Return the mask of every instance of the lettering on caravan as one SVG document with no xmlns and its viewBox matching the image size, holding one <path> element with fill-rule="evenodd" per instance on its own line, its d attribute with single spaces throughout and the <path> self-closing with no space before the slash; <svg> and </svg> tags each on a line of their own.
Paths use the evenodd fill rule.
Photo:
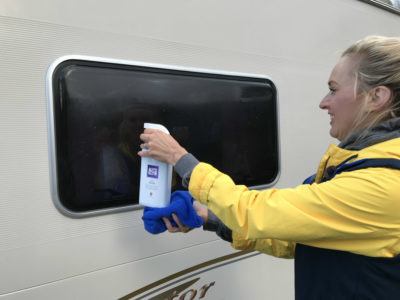
<svg viewBox="0 0 400 300">
<path fill-rule="evenodd" d="M 200 280 L 200 277 L 193 279 L 184 283 L 178 285 L 150 298 L 146 298 L 144 299 L 151 300 L 196 300 L 201 299 L 205 300 L 207 299 L 206 295 L 210 288 L 215 285 L 215 281 L 203 285 L 199 289 L 192 287 L 194 284 Z M 142 296 L 138 298 L 122 298 L 119 300 L 132 299 L 138 299 L 136 300 L 142 299 L 149 296 L 149 294 L 145 295 L 141 294 Z"/>
<path fill-rule="evenodd" d="M 235 262 L 239 259 L 242 259 L 254 256 L 260 254 L 249 250 L 232 253 L 225 256 L 219 257 L 198 265 L 194 266 L 161 279 L 119 298 L 119 300 L 202 300 L 212 299 L 217 291 L 213 288 L 210 293 L 210 288 L 216 285 L 216 281 L 202 281 L 200 277 L 192 278 L 201 273 L 207 272 L 214 268 L 216 264 L 220 264 L 222 261 L 226 263 L 217 267 L 225 266 Z M 192 276 L 188 274 L 195 272 Z M 186 279 L 188 281 L 181 282 Z"/>
<path fill-rule="evenodd" d="M 196 296 L 198 291 L 195 289 L 191 289 L 189 290 L 184 292 L 183 294 L 179 295 L 180 294 L 176 291 L 175 291 L 167 298 L 164 300 L 171 300 L 175 299 L 180 300 L 194 300 Z M 201 287 L 199 291 L 199 295 L 198 299 L 200 299 L 204 298 L 209 288 L 215 284 L 215 281 L 214 281 Z M 189 298 L 186 298 L 186 296 L 189 296 Z"/>
</svg>

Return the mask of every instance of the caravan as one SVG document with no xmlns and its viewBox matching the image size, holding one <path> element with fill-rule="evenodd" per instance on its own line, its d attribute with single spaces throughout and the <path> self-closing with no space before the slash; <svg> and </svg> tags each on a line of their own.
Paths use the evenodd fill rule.
<svg viewBox="0 0 400 300">
<path fill-rule="evenodd" d="M 2 0 L 0 7 L 0 161 L 0 298 L 9 300 L 40 299 L 239 299 L 293 299 L 293 261 L 265 256 L 257 252 L 236 251 L 214 234 L 198 229 L 186 234 L 148 234 L 141 219 L 143 207 L 138 204 L 140 160 L 136 154 L 144 122 L 161 123 L 188 149 L 201 159 L 212 163 L 228 173 L 237 182 L 258 189 L 296 186 L 315 170 L 320 155 L 332 140 L 328 136 L 329 126 L 326 113 L 319 110 L 318 103 L 327 91 L 326 80 L 342 49 L 369 34 L 399 36 L 400 14 L 395 2 L 346 0 L 272 1 L 192 1 L 188 0 L 158 1 L 106 1 Z M 172 179 L 173 190 L 181 189 L 180 180 L 176 175 Z M 256 138 L 260 147 L 251 147 Z"/>
</svg>

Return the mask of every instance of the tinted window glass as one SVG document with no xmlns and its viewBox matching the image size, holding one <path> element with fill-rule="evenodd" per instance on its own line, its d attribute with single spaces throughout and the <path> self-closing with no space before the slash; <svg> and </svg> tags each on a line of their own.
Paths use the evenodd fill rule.
<svg viewBox="0 0 400 300">
<path fill-rule="evenodd" d="M 53 96 L 57 181 L 59 201 L 69 210 L 79 212 L 138 204 L 140 159 L 137 155 L 140 143 L 139 135 L 143 130 L 143 122 L 160 123 L 167 127 L 172 135 L 190 152 L 202 161 L 208 162 L 231 176 L 236 183 L 251 186 L 270 184 L 278 175 L 278 160 L 276 94 L 273 84 L 268 79 L 222 75 L 166 69 L 75 60 L 68 60 L 60 64 L 53 73 Z M 173 190 L 182 189 L 180 178 L 175 174 L 173 180 Z"/>
</svg>

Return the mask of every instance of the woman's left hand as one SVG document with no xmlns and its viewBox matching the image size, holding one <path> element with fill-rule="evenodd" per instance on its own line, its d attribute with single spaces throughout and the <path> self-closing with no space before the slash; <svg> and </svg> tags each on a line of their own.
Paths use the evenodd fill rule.
<svg viewBox="0 0 400 300">
<path fill-rule="evenodd" d="M 192 230 L 194 228 L 186 226 L 181 223 L 176 214 L 172 214 L 172 217 L 175 222 L 177 225 L 177 227 L 172 226 L 172 225 L 169 219 L 165 217 L 162 218 L 168 231 L 171 233 L 181 232 L 186 233 Z"/>
<path fill-rule="evenodd" d="M 170 221 L 166 216 L 162 218 L 168 231 L 172 233 L 181 232 L 186 233 L 192 230 L 194 228 L 186 226 L 182 224 L 176 214 L 172 214 L 173 219 L 177 225 L 176 227 L 172 226 L 171 222 Z M 196 201 L 193 202 L 193 207 L 198 215 L 202 218 L 204 225 L 207 221 L 208 217 L 208 211 L 207 207 L 203 206 L 203 205 Z"/>
<path fill-rule="evenodd" d="M 188 152 L 172 137 L 172 136 L 161 131 L 156 129 L 151 129 L 147 128 L 140 136 L 140 138 L 144 143 L 140 145 L 141 149 L 146 149 L 146 151 L 139 151 L 138 155 L 142 157 L 149 157 L 175 166 L 176 162 L 184 155 Z"/>
</svg>

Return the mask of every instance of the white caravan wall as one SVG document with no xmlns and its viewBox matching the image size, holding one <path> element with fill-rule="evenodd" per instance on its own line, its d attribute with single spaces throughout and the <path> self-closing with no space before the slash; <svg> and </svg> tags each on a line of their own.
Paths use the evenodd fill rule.
<svg viewBox="0 0 400 300">
<path fill-rule="evenodd" d="M 276 187 L 294 187 L 314 171 L 321 155 L 331 141 L 329 137 L 329 116 L 318 108 L 319 102 L 326 93 L 329 73 L 343 49 L 354 41 L 370 34 L 399 35 L 400 20 L 398 16 L 356 0 L 261 1 L 214 1 L 174 0 L 122 1 L 0 0 L 0 254 L 0 295 L 7 299 L 115 299 L 180 270 L 213 258 L 233 252 L 226 243 L 220 241 L 215 235 L 198 230 L 185 234 L 151 236 L 144 233 L 140 210 L 83 219 L 70 219 L 60 214 L 55 208 L 50 197 L 45 77 L 49 65 L 60 56 L 75 54 L 237 72 L 264 74 L 272 78 L 279 92 L 280 144 L 281 150 L 281 175 Z M 218 299 L 268 299 L 293 299 L 293 262 L 259 255 L 231 267 L 230 272 L 219 277 L 220 283 L 230 287 Z"/>
</svg>

